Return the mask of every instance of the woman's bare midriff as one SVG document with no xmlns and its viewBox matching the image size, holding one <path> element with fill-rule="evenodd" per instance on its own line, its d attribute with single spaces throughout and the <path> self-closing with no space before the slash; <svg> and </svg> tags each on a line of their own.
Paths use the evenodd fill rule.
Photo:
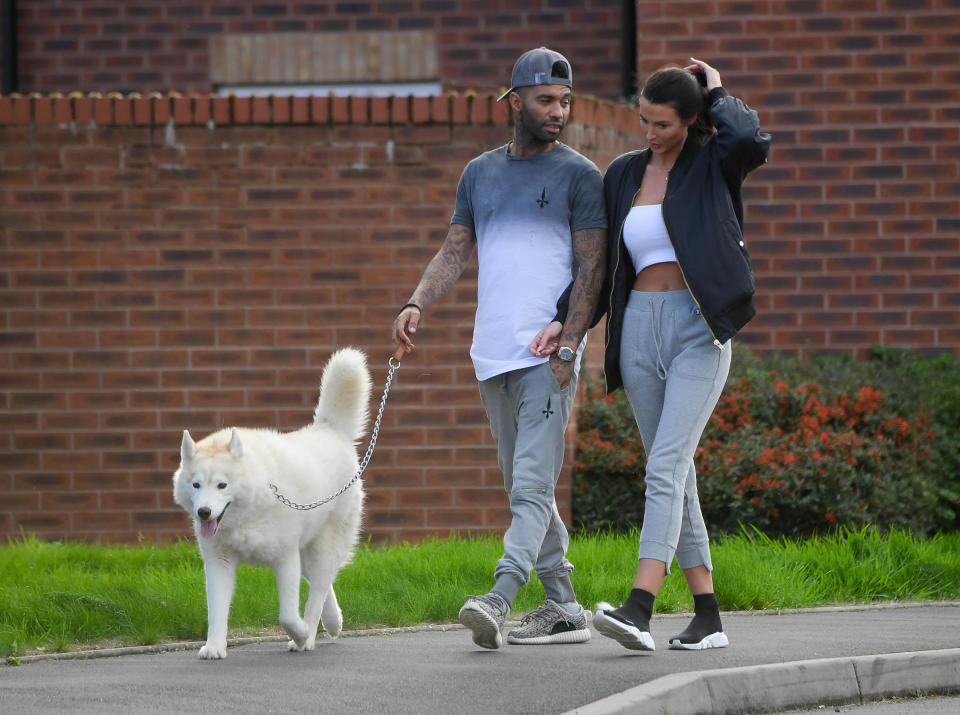
<svg viewBox="0 0 960 715">
<path fill-rule="evenodd" d="M 632 290 L 644 292 L 662 292 L 686 289 L 686 285 L 678 264 L 674 262 L 652 264 L 636 275 Z"/>
</svg>

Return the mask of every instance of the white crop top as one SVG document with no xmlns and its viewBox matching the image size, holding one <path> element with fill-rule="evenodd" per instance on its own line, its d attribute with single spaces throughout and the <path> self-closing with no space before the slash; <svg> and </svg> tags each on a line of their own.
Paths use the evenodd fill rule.
<svg viewBox="0 0 960 715">
<path fill-rule="evenodd" d="M 638 274 L 645 268 L 656 263 L 677 262 L 676 254 L 670 241 L 663 219 L 661 204 L 633 206 L 624 222 L 622 234 L 624 242 Z"/>
</svg>

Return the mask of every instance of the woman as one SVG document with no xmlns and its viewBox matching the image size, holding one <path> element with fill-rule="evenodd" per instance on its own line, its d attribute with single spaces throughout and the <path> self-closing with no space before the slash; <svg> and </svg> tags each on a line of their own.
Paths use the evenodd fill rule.
<svg viewBox="0 0 960 715">
<path fill-rule="evenodd" d="M 593 619 L 595 629 L 632 650 L 655 650 L 649 627 L 654 601 L 675 556 L 693 594 L 696 614 L 686 630 L 670 639 L 670 648 L 696 650 L 727 645 L 714 592 L 708 536 L 699 506 L 693 456 L 704 428 L 718 400 L 729 370 L 733 337 L 753 316 L 754 277 L 742 238 L 743 216 L 741 186 L 746 175 L 766 161 L 771 136 L 760 131 L 758 115 L 723 89 L 718 71 L 695 58 L 689 67 L 660 69 L 647 80 L 637 106 L 649 147 L 619 156 L 608 168 L 604 180 L 610 242 L 610 266 L 606 288 L 607 337 L 605 370 L 608 393 L 624 386 L 631 403 L 647 455 L 645 505 L 636 577 L 629 598 L 618 609 L 601 602 Z M 539 334 L 530 348 L 537 355 L 556 349 L 557 322 Z M 563 322 L 566 296 L 560 299 L 556 321 Z"/>
</svg>

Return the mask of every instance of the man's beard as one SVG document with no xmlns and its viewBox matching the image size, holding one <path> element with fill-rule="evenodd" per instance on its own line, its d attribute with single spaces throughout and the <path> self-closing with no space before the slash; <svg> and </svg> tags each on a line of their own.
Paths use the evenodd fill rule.
<svg viewBox="0 0 960 715">
<path fill-rule="evenodd" d="M 527 146 L 542 145 L 547 145 L 556 142 L 559 138 L 564 126 L 562 122 L 560 123 L 560 131 L 556 136 L 552 136 L 544 130 L 543 125 L 535 120 L 524 106 L 520 109 L 519 122 L 522 133 L 522 143 Z"/>
</svg>

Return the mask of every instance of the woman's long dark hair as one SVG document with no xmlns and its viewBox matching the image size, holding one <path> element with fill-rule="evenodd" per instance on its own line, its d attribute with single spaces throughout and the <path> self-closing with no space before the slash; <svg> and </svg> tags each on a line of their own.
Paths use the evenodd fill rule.
<svg viewBox="0 0 960 715">
<path fill-rule="evenodd" d="M 708 92 L 695 76 L 686 70 L 675 66 L 660 68 L 648 78 L 639 96 L 654 104 L 671 106 L 676 110 L 680 118 L 685 121 L 696 116 L 696 120 L 689 128 L 687 132 L 697 140 L 701 142 L 716 130 L 708 114 Z"/>
</svg>

